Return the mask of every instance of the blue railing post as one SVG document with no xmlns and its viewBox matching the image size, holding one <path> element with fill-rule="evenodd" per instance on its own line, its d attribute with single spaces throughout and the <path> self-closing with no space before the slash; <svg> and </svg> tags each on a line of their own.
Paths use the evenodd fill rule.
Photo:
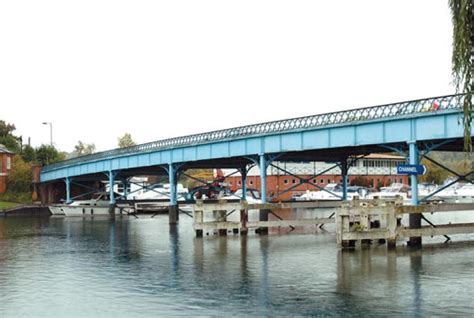
<svg viewBox="0 0 474 318">
<path fill-rule="evenodd" d="M 71 179 L 68 177 L 65 178 L 66 190 L 66 204 L 70 204 L 72 202 L 71 197 Z"/>
<path fill-rule="evenodd" d="M 170 188 L 170 193 L 169 216 L 169 223 L 170 225 L 174 225 L 178 223 L 179 217 L 179 211 L 177 197 L 177 172 L 175 166 L 171 162 L 168 166 L 168 172 Z"/>
<path fill-rule="evenodd" d="M 414 165 L 419 164 L 419 160 L 418 149 L 416 141 L 408 141 L 409 151 L 409 163 Z M 417 175 L 411 175 L 411 205 L 416 206 L 419 204 L 418 199 L 418 184 Z M 418 214 L 413 213 L 409 215 L 409 225 L 410 229 L 417 229 L 421 228 L 422 214 L 416 213 Z M 417 248 L 421 247 L 422 241 L 422 237 L 409 237 L 409 246 Z"/>
</svg>

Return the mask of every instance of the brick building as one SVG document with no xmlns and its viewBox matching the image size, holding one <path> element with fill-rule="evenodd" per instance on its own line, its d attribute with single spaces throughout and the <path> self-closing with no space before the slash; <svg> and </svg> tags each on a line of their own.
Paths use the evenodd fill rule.
<svg viewBox="0 0 474 318">
<path fill-rule="evenodd" d="M 329 170 L 322 175 L 312 177 L 332 167 L 335 164 L 323 162 L 294 162 L 290 163 L 274 162 L 275 167 L 270 166 L 267 170 L 267 191 L 270 196 L 274 194 L 281 193 L 291 188 L 292 190 L 278 196 L 278 200 L 288 200 L 297 195 L 304 193 L 306 190 L 317 191 L 318 189 L 313 186 L 306 183 L 302 183 L 298 177 L 305 179 L 309 179 L 318 186 L 323 187 L 330 183 L 342 183 L 341 171 L 337 167 Z M 397 165 L 405 163 L 405 158 L 400 156 L 380 154 L 371 154 L 354 162 L 351 166 L 348 172 L 349 184 L 357 177 L 362 177 L 368 180 L 372 188 L 377 188 L 381 186 L 387 186 L 393 183 L 398 183 L 409 184 L 409 178 L 405 175 L 397 175 L 396 170 Z M 248 172 L 247 181 L 247 187 L 250 188 L 260 189 L 260 173 L 258 167 L 254 167 Z M 242 183 L 240 174 L 234 174 L 233 176 L 226 178 L 226 182 L 234 189 L 242 188 Z M 232 170 L 225 169 L 224 174 L 232 173 Z"/>
<path fill-rule="evenodd" d="M 6 192 L 8 174 L 9 174 L 12 168 L 12 164 L 14 153 L 10 151 L 4 146 L 0 144 L 0 194 Z"/>
</svg>

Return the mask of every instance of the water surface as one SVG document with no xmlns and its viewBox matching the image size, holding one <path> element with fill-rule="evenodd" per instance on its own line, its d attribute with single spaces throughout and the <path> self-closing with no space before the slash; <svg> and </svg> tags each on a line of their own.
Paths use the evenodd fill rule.
<svg viewBox="0 0 474 318">
<path fill-rule="evenodd" d="M 285 234 L 286 230 L 262 237 L 251 234 L 247 237 L 236 236 L 195 238 L 192 229 L 192 220 L 183 215 L 178 227 L 170 229 L 166 216 L 149 217 L 144 216 L 139 219 L 127 218 L 112 220 L 105 218 L 0 218 L 0 312 L 2 316 L 69 317 L 112 316 L 117 317 L 187 315 L 222 316 L 275 316 L 313 315 L 344 316 L 391 315 L 406 316 L 458 315 L 463 316 L 474 315 L 474 241 L 426 245 L 422 251 L 410 251 L 402 246 L 389 253 L 384 246 L 341 253 L 335 242 L 335 236 L 332 230 Z"/>
</svg>

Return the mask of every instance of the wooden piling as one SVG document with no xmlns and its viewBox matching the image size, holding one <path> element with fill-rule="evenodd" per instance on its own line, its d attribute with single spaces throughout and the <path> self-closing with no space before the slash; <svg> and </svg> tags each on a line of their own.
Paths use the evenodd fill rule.
<svg viewBox="0 0 474 318">
<path fill-rule="evenodd" d="M 179 210 L 178 205 L 170 205 L 169 208 L 169 224 L 174 225 L 178 223 L 179 217 Z"/>
<path fill-rule="evenodd" d="M 409 228 L 412 229 L 420 229 L 421 227 L 422 214 L 420 213 L 418 214 L 410 214 L 409 217 Z M 409 238 L 408 245 L 412 248 L 421 248 L 422 244 L 422 237 L 420 236 L 412 236 Z"/>
</svg>

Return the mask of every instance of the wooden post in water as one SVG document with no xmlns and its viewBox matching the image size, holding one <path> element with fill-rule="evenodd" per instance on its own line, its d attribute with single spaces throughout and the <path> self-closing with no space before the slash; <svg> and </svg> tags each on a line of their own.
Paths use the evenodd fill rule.
<svg viewBox="0 0 474 318">
<path fill-rule="evenodd" d="M 248 233 L 247 222 L 248 224 L 248 210 L 246 207 L 246 201 L 241 200 L 241 205 L 244 205 L 245 208 L 240 210 L 240 219 L 241 223 L 240 234 L 243 235 L 247 235 Z"/>
<path fill-rule="evenodd" d="M 175 225 L 178 223 L 179 217 L 179 210 L 178 205 L 170 205 L 169 208 L 169 224 L 171 225 Z"/>
<path fill-rule="evenodd" d="M 196 207 L 195 206 L 193 217 L 195 226 L 198 225 L 202 225 L 203 221 L 203 210 L 201 210 L 202 206 L 202 201 L 200 200 L 199 199 L 196 203 Z M 197 229 L 195 230 L 196 234 L 196 237 L 202 237 L 203 235 L 203 230 L 201 229 Z M 199 208 L 197 208 L 198 207 L 199 205 Z"/>
<path fill-rule="evenodd" d="M 214 212 L 214 215 L 217 222 L 223 222 L 223 223 L 227 221 L 227 211 L 225 210 L 217 210 L 212 212 Z M 226 236 L 227 234 L 227 229 L 225 228 L 223 229 L 218 229 L 218 232 L 219 236 Z"/>
</svg>

